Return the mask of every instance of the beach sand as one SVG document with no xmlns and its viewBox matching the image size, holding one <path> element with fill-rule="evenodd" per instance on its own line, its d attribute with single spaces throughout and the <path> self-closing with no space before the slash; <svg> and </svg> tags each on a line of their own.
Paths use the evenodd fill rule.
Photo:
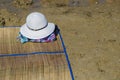
<svg viewBox="0 0 120 80">
<path fill-rule="evenodd" d="M 52 22 L 58 25 L 61 31 L 66 47 L 71 64 L 75 79 L 76 80 L 120 80 L 120 2 L 118 3 L 117 3 L 95 4 L 86 6 L 82 6 L 76 7 L 77 6 L 70 7 L 62 5 L 61 7 L 45 7 L 47 6 L 41 7 L 38 2 L 35 5 L 28 8 L 24 8 L 24 9 L 18 7 L 10 6 L 13 4 L 11 3 L 8 4 L 4 2 L 6 4 L 1 4 L 0 13 L 0 25 L 3 26 L 20 26 L 24 24 L 26 16 L 31 12 L 36 11 L 42 12 L 45 15 L 49 22 Z"/>
</svg>

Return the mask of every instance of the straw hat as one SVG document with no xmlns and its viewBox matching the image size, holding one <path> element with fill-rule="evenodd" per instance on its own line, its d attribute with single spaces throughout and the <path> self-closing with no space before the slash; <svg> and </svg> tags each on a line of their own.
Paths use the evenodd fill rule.
<svg viewBox="0 0 120 80">
<path fill-rule="evenodd" d="M 26 19 L 26 23 L 23 25 L 22 26 L 20 29 L 21 34 L 26 37 L 32 39 L 40 39 L 46 37 L 52 33 L 54 31 L 55 27 L 54 23 L 48 23 L 47 20 L 43 14 L 38 12 L 34 12 L 30 14 L 29 14 Z"/>
</svg>

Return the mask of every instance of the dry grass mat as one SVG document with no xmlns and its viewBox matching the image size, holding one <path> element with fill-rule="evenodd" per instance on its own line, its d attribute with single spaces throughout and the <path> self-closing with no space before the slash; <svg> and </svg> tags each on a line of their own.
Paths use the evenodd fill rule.
<svg viewBox="0 0 120 80">
<path fill-rule="evenodd" d="M 7 27 L 9 28 L 0 28 L 0 80 L 72 80 L 71 77 L 71 75 L 69 67 L 70 66 L 67 61 L 68 61 L 64 52 L 64 49 L 61 42 L 60 37 L 59 35 L 57 39 L 55 42 L 47 43 L 34 43 L 30 42 L 23 44 L 16 40 L 17 37 L 19 32 L 19 28 L 11 28 Z M 55 54 L 50 54 L 53 53 Z"/>
</svg>

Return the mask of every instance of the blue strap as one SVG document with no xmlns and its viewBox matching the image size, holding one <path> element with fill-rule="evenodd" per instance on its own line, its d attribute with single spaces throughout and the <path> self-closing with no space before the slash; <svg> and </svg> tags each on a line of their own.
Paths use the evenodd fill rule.
<svg viewBox="0 0 120 80">
<path fill-rule="evenodd" d="M 21 53 L 17 54 L 0 54 L 0 57 L 4 57 L 13 56 L 24 56 L 37 54 L 61 54 L 65 52 L 63 51 L 58 51 L 54 52 L 35 52 L 29 53 L 25 53 L 19 54 Z"/>
<path fill-rule="evenodd" d="M 72 80 L 74 80 L 74 77 L 72 69 L 70 63 L 66 49 L 64 42 L 60 33 L 59 31 L 60 38 L 62 43 L 62 45 L 64 49 L 64 51 L 68 65 L 68 67 L 70 71 L 70 73 Z"/>
</svg>

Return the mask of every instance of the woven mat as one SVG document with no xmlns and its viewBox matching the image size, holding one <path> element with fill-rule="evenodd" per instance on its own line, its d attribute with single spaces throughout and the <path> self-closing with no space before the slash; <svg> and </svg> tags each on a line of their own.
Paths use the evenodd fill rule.
<svg viewBox="0 0 120 80">
<path fill-rule="evenodd" d="M 71 78 L 70 71 L 68 68 L 68 64 L 66 60 L 66 56 L 65 56 L 63 48 L 61 44 L 60 36 L 58 36 L 58 38 L 55 42 L 49 43 L 34 43 L 30 42 L 23 44 L 16 40 L 17 35 L 18 37 L 19 28 L 0 28 L 0 80 L 74 80 L 72 79 Z M 45 54 L 45 52 L 46 52 L 55 53 L 53 54 Z M 38 52 L 36 53 L 38 54 L 30 54 L 34 52 L 34 53 Z M 42 52 L 43 52 L 43 54 L 39 54 Z M 25 54 L 28 53 L 27 55 L 22 55 Z"/>
</svg>

